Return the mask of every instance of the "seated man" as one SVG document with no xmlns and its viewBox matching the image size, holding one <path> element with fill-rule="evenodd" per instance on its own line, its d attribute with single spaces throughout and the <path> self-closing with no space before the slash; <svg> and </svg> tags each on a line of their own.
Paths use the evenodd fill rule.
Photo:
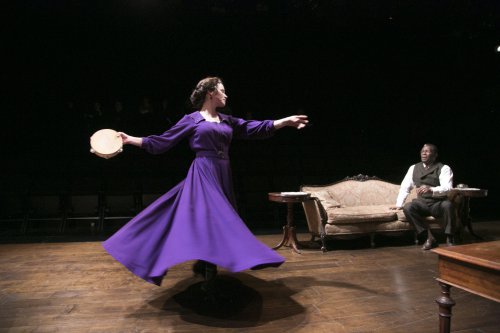
<svg viewBox="0 0 500 333">
<path fill-rule="evenodd" d="M 424 218 L 430 216 L 437 218 L 442 218 L 445 224 L 444 227 L 448 245 L 453 245 L 453 236 L 456 218 L 453 203 L 447 198 L 447 193 L 453 186 L 453 172 L 449 166 L 436 161 L 438 154 L 438 150 L 436 146 L 432 144 L 425 144 L 420 152 L 421 162 L 410 166 L 406 175 L 403 179 L 395 207 L 391 207 L 391 209 L 403 209 L 405 216 L 414 226 L 418 234 L 427 233 L 427 238 L 421 249 L 428 250 L 438 246 L 437 242 Z M 410 192 L 416 186 L 417 198 L 403 205 Z"/>
</svg>

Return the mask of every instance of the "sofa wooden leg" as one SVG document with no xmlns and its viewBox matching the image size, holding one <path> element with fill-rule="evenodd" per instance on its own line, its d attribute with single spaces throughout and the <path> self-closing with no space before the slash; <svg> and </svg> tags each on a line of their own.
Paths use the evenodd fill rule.
<svg viewBox="0 0 500 333">
<path fill-rule="evenodd" d="M 322 244 L 321 248 L 322 252 L 327 252 L 326 243 L 326 237 L 325 233 L 322 232 L 320 235 L 321 243 Z"/>
<path fill-rule="evenodd" d="M 375 248 L 375 240 L 374 242 L 375 234 L 373 233 L 371 234 L 370 235 L 370 244 L 371 248 Z"/>
<path fill-rule="evenodd" d="M 418 245 L 419 241 L 418 240 L 418 234 L 415 230 L 414 235 L 414 241 L 415 245 Z"/>
</svg>

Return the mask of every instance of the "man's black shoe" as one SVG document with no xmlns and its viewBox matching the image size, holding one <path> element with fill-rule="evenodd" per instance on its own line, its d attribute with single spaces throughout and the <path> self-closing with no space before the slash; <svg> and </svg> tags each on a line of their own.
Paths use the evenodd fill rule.
<svg viewBox="0 0 500 333">
<path fill-rule="evenodd" d="M 422 248 L 422 250 L 429 250 L 433 248 L 438 247 L 438 244 L 436 240 L 435 239 L 427 238 L 427 239 L 423 245 Z"/>
</svg>

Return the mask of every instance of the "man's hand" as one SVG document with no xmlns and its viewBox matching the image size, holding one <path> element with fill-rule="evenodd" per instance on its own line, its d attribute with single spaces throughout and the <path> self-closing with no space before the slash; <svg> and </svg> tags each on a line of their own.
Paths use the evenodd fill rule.
<svg viewBox="0 0 500 333">
<path fill-rule="evenodd" d="M 431 195 L 433 191 L 432 190 L 429 186 L 425 185 L 421 186 L 416 189 L 417 194 L 420 195 L 428 193 L 431 193 Z"/>
</svg>

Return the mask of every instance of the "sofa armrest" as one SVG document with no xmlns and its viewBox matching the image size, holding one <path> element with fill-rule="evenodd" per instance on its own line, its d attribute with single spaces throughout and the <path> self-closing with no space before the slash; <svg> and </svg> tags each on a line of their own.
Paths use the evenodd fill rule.
<svg viewBox="0 0 500 333">
<path fill-rule="evenodd" d="M 303 205 L 304 211 L 308 225 L 309 231 L 312 235 L 316 235 L 318 236 L 324 233 L 324 225 L 327 221 L 327 215 L 325 210 L 321 202 L 318 198 L 313 197 L 309 199 L 311 200 L 307 200 L 302 203 Z"/>
</svg>

